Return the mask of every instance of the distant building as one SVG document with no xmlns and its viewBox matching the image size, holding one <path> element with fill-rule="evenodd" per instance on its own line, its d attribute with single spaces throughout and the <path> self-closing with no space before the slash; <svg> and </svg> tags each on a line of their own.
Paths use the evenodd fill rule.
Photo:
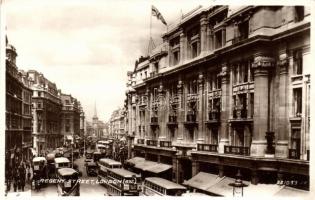
<svg viewBox="0 0 315 200">
<path fill-rule="evenodd" d="M 125 128 L 125 109 L 123 108 L 119 108 L 116 110 L 114 110 L 111 116 L 109 124 L 109 131 L 111 136 L 117 138 L 121 138 L 126 135 Z"/>
<path fill-rule="evenodd" d="M 106 136 L 104 134 L 107 128 L 106 124 L 98 118 L 97 113 L 96 105 L 95 104 L 94 113 L 94 114 L 92 118 L 92 122 L 88 122 L 88 120 L 86 124 L 87 131 L 87 135 L 96 138 L 98 140 Z"/>
<path fill-rule="evenodd" d="M 67 94 L 61 94 L 62 109 L 61 120 L 61 133 L 63 137 L 63 142 L 66 146 L 70 146 L 74 141 L 76 138 L 80 136 L 80 117 L 81 113 L 80 108 L 80 104 L 77 99 Z"/>
<path fill-rule="evenodd" d="M 83 109 L 81 105 L 82 104 L 79 104 L 80 120 L 80 136 L 82 139 L 85 135 L 86 131 L 86 123 L 85 114 Z"/>
<path fill-rule="evenodd" d="M 61 134 L 61 117 L 62 112 L 61 91 L 57 89 L 56 84 L 45 78 L 43 74 L 38 72 L 34 70 L 29 70 L 27 73 L 30 78 L 32 82 L 31 87 L 33 91 L 32 100 L 33 129 L 33 143 L 34 147 L 39 154 L 42 154 L 46 152 L 54 149 L 57 147 L 62 146 L 63 142 L 63 137 Z"/>
</svg>

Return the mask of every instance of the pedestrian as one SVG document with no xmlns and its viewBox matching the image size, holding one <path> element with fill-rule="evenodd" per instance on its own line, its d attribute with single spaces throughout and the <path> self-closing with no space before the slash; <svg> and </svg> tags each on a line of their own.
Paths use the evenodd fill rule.
<svg viewBox="0 0 315 200">
<path fill-rule="evenodd" d="M 20 167 L 19 165 L 19 170 L 20 184 L 20 188 L 22 191 L 23 193 L 24 191 L 25 183 L 26 171 L 24 166 L 24 162 L 21 162 Z"/>
<path fill-rule="evenodd" d="M 17 168 L 14 168 L 13 171 L 14 172 L 13 175 L 13 182 L 14 192 L 17 192 L 18 191 L 20 187 L 19 180 L 19 172 Z"/>
</svg>

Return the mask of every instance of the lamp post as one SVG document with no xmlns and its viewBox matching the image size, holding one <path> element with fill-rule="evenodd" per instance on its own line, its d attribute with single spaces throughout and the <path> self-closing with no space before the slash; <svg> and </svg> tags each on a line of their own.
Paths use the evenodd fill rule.
<svg viewBox="0 0 315 200">
<path fill-rule="evenodd" d="M 74 138 L 72 138 L 71 144 L 71 148 L 72 154 L 71 152 L 72 162 L 72 168 L 74 168 L 73 154 L 73 148 L 74 142 Z"/>
<path fill-rule="evenodd" d="M 249 186 L 246 184 L 244 184 L 242 180 L 241 181 L 242 176 L 239 169 L 238 168 L 238 173 L 237 171 L 235 182 L 228 184 L 233 187 L 233 197 L 238 194 L 241 194 L 242 198 L 243 196 L 243 191 L 244 187 Z"/>
</svg>

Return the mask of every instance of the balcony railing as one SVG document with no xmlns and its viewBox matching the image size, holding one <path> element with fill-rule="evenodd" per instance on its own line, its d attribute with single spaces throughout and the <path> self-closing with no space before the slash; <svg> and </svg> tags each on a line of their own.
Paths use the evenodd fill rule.
<svg viewBox="0 0 315 200">
<path fill-rule="evenodd" d="M 170 97 L 170 104 L 178 104 L 179 102 L 179 95 L 174 95 Z"/>
<path fill-rule="evenodd" d="M 245 35 L 241 35 L 237 37 L 234 37 L 232 40 L 232 44 L 238 43 L 239 42 L 243 40 L 248 38 L 249 37 Z"/>
<path fill-rule="evenodd" d="M 242 119 L 247 118 L 247 109 L 234 109 L 233 112 L 233 118 L 236 119 Z"/>
<path fill-rule="evenodd" d="M 289 149 L 289 159 L 300 159 L 300 151 L 295 149 Z"/>
<path fill-rule="evenodd" d="M 224 153 L 228 154 L 232 154 L 239 155 L 249 156 L 249 147 L 237 146 L 224 146 Z"/>
<path fill-rule="evenodd" d="M 147 140 L 146 143 L 148 146 L 157 146 L 157 142 L 159 141 L 156 140 Z"/>
<path fill-rule="evenodd" d="M 151 117 L 151 123 L 158 123 L 158 117 Z"/>
<path fill-rule="evenodd" d="M 189 122 L 196 122 L 196 115 L 194 114 L 187 114 L 186 117 L 186 121 Z"/>
<path fill-rule="evenodd" d="M 137 139 L 137 144 L 144 144 L 144 139 Z"/>
<path fill-rule="evenodd" d="M 220 120 L 220 112 L 216 111 L 210 111 L 208 114 L 209 121 L 210 120 Z"/>
<path fill-rule="evenodd" d="M 169 123 L 177 123 L 177 116 L 169 116 Z"/>
<path fill-rule="evenodd" d="M 197 144 L 197 150 L 200 151 L 216 152 L 217 152 L 218 145 L 214 144 Z"/>
<path fill-rule="evenodd" d="M 172 144 L 171 146 L 171 141 L 160 141 L 160 147 L 162 147 L 171 148 Z"/>
<path fill-rule="evenodd" d="M 198 100 L 198 94 L 196 93 L 192 93 L 187 95 L 187 100 L 190 102 L 194 102 Z"/>
</svg>

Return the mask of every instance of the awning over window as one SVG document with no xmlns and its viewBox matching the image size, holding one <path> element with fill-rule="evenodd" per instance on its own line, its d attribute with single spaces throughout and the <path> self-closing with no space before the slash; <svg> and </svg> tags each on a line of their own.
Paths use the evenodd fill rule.
<svg viewBox="0 0 315 200">
<path fill-rule="evenodd" d="M 158 174 L 162 172 L 164 172 L 172 168 L 172 166 L 170 165 L 165 164 L 161 163 L 157 163 L 155 164 L 151 167 L 146 169 L 146 171 L 147 171 Z"/>
<path fill-rule="evenodd" d="M 141 157 L 135 157 L 133 158 L 132 158 L 126 161 L 128 163 L 134 165 L 136 165 L 136 163 L 143 162 L 145 161 L 145 159 Z"/>
<path fill-rule="evenodd" d="M 172 165 L 169 165 L 146 160 L 144 158 L 140 157 L 134 157 L 134 158 L 127 160 L 127 163 L 134 165 L 134 167 L 143 171 L 147 171 L 158 174 L 159 173 L 166 171 L 172 168 Z"/>
<path fill-rule="evenodd" d="M 306 197 L 309 197 L 310 193 L 309 191 L 302 190 L 286 186 L 284 187 L 278 192 L 273 196 L 278 197 L 290 197 L 292 198 L 297 197 L 303 199 Z"/>
<path fill-rule="evenodd" d="M 198 174 L 193 177 L 189 180 L 184 182 L 184 185 L 190 186 L 190 187 L 202 190 L 207 191 L 207 189 L 217 183 L 223 179 L 223 177 L 221 178 L 217 175 L 212 174 L 203 172 L 199 172 Z"/>
<path fill-rule="evenodd" d="M 218 195 L 226 197 L 233 197 L 233 187 L 228 184 L 235 182 L 235 179 L 227 177 L 224 177 L 222 180 L 212 186 L 207 189 L 208 192 Z M 248 184 L 248 182 L 244 181 L 243 182 L 243 183 Z"/>
</svg>

